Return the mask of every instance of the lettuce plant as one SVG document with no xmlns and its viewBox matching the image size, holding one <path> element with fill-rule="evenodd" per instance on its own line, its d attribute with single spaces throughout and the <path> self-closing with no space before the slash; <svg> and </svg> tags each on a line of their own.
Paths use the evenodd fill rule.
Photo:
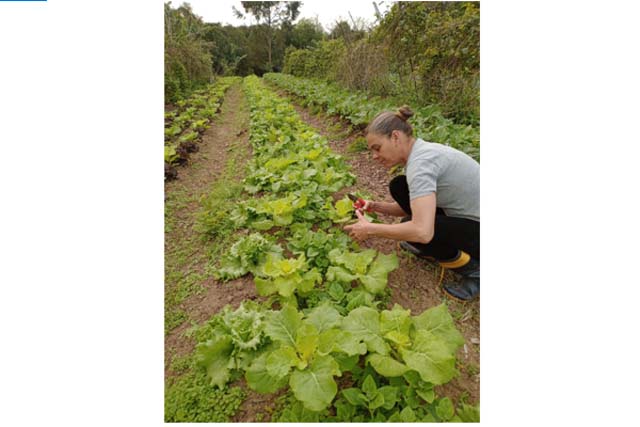
<svg viewBox="0 0 640 427">
<path fill-rule="evenodd" d="M 164 148 L 164 156 L 165 162 L 166 162 L 170 164 L 176 162 L 179 157 L 179 155 L 177 154 L 175 146 L 171 145 L 166 145 Z"/>
<path fill-rule="evenodd" d="M 266 196 L 260 199 L 254 199 L 239 204 L 231 213 L 231 217 L 237 227 L 241 227 L 246 225 L 258 230 L 268 230 L 276 226 L 287 226 L 294 222 L 294 213 L 304 208 L 307 204 L 307 197 L 306 193 L 291 193 L 284 197 L 277 198 Z"/>
<path fill-rule="evenodd" d="M 330 264 L 328 254 L 331 250 L 336 249 L 346 250 L 352 244 L 352 240 L 341 230 L 336 230 L 332 232 L 326 232 L 322 230 L 312 231 L 308 224 L 301 223 L 297 224 L 293 224 L 290 228 L 293 233 L 292 237 L 288 239 L 287 247 L 295 254 L 304 254 L 309 265 L 317 267 L 323 274 Z"/>
<path fill-rule="evenodd" d="M 337 385 L 333 377 L 342 375 L 339 362 L 332 354 L 340 354 L 344 356 L 353 356 L 366 353 L 366 347 L 352 336 L 352 334 L 339 328 L 342 319 L 339 313 L 327 304 L 311 310 L 306 316 L 291 306 L 287 306 L 279 311 L 272 311 L 267 316 L 265 332 L 279 347 L 265 353 L 254 361 L 245 376 L 250 387 L 258 392 L 267 393 L 273 392 L 289 384 L 294 396 L 309 410 L 318 411 L 328 407 L 337 393 Z"/>
<path fill-rule="evenodd" d="M 259 305 L 252 301 L 244 301 L 234 312 L 228 305 L 195 333 L 201 342 L 196 346 L 195 355 L 196 363 L 201 367 L 205 368 L 212 385 L 222 388 L 231 379 L 232 372 L 247 369 L 262 348 L 268 341 L 264 332 L 265 328 L 265 316 L 264 311 Z"/>
<path fill-rule="evenodd" d="M 260 272 L 261 277 L 255 277 L 254 279 L 257 291 L 259 295 L 265 296 L 276 294 L 286 298 L 292 297 L 296 293 L 303 293 L 311 291 L 316 284 L 322 282 L 322 276 L 316 268 L 309 269 L 304 255 L 294 258 L 287 259 L 278 254 L 269 253 L 264 266 Z"/>
<path fill-rule="evenodd" d="M 331 210 L 331 205 L 327 206 L 330 210 L 330 217 L 334 223 L 345 223 L 351 220 L 353 216 L 354 211 L 353 202 L 346 196 L 336 202 Z"/>
<path fill-rule="evenodd" d="M 255 275 L 263 274 L 262 269 L 266 261 L 269 254 L 274 255 L 278 255 L 282 254 L 282 249 L 272 238 L 266 237 L 258 233 L 253 233 L 242 238 L 232 245 L 228 253 L 223 256 L 220 268 L 214 270 L 214 277 L 220 280 L 228 280 L 240 277 L 250 272 Z"/>
<path fill-rule="evenodd" d="M 326 278 L 330 281 L 348 282 L 357 281 L 362 284 L 367 291 L 373 294 L 380 294 L 385 289 L 387 281 L 388 273 L 398 267 L 398 260 L 395 254 L 386 255 L 381 253 L 379 255 L 375 250 L 371 249 L 360 252 L 355 252 L 343 251 L 339 249 L 333 249 L 328 255 L 332 265 L 327 269 Z"/>
<path fill-rule="evenodd" d="M 258 357 L 246 371 L 245 377 L 250 387 L 262 393 L 274 392 L 288 383 L 294 395 L 308 410 L 319 411 L 329 407 L 337 393 L 337 384 L 333 378 L 356 368 L 357 357 L 364 356 L 364 360 L 378 374 L 384 377 L 401 377 L 405 375 L 413 375 L 414 382 L 422 381 L 420 391 L 426 400 L 431 399 L 430 394 L 433 386 L 449 382 L 457 373 L 455 366 L 455 352 L 464 342 L 444 304 L 428 310 L 413 318 L 408 311 L 397 305 L 391 310 L 378 311 L 368 307 L 358 307 L 344 317 L 329 303 L 310 309 L 305 315 L 289 305 L 279 311 L 270 311 L 266 317 L 265 333 L 274 341 L 274 347 Z M 391 388 L 377 389 L 370 379 L 365 381 L 360 390 L 354 389 L 345 392 L 345 397 L 353 406 L 364 405 L 370 410 L 386 406 L 390 410 L 397 400 L 398 391 Z"/>
</svg>

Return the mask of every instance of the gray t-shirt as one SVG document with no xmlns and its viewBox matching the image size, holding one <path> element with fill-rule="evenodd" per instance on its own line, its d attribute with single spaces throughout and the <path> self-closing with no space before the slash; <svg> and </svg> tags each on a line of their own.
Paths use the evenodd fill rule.
<svg viewBox="0 0 640 427">
<path fill-rule="evenodd" d="M 480 216 L 479 201 L 480 197 L 479 176 L 480 165 L 475 160 L 466 154 L 451 147 L 436 143 L 427 142 L 418 138 L 414 144 L 406 165 L 406 173 L 410 196 L 410 200 L 436 192 L 437 207 L 442 208 L 447 216 L 471 219 L 480 222 Z"/>
</svg>

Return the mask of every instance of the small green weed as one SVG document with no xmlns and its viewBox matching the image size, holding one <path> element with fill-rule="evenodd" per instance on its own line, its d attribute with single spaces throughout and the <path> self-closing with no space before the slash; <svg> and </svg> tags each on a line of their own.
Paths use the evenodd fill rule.
<svg viewBox="0 0 640 427">
<path fill-rule="evenodd" d="M 184 322 L 188 318 L 187 314 L 182 310 L 174 307 L 165 308 L 165 334 L 166 334 Z"/>
<path fill-rule="evenodd" d="M 187 371 L 191 367 L 193 366 L 193 359 L 191 355 L 186 356 L 178 356 L 173 359 L 170 365 L 170 369 L 177 374 L 181 374 Z"/>
<path fill-rule="evenodd" d="M 466 369 L 467 373 L 471 376 L 474 376 L 478 374 L 480 370 L 479 366 L 477 364 L 473 363 L 469 363 L 468 365 L 467 363 Z"/>
<path fill-rule="evenodd" d="M 351 142 L 347 148 L 347 152 L 353 153 L 364 152 L 368 150 L 368 146 L 365 138 L 361 136 L 361 137 L 356 138 L 352 143 Z"/>
<path fill-rule="evenodd" d="M 226 387 L 220 390 L 211 385 L 205 373 L 201 370 L 196 370 L 174 380 L 165 387 L 165 422 L 229 422 L 230 418 L 235 414 L 243 401 L 246 397 L 246 393 L 239 387 Z"/>
</svg>

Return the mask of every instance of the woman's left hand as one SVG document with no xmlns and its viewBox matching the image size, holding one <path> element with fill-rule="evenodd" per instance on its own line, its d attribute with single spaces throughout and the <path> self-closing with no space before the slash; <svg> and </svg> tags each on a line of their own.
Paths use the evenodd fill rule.
<svg viewBox="0 0 640 427">
<path fill-rule="evenodd" d="M 370 222 L 366 220 L 360 209 L 358 209 L 355 211 L 358 218 L 358 222 L 344 227 L 345 231 L 349 232 L 350 237 L 358 241 L 362 241 L 366 240 L 369 236 L 368 229 Z"/>
</svg>

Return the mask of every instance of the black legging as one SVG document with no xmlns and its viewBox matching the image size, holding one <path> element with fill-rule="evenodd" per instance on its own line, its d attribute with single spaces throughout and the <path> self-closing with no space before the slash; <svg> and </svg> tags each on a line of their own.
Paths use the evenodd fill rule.
<svg viewBox="0 0 640 427">
<path fill-rule="evenodd" d="M 452 259 L 458 255 L 458 250 L 462 250 L 475 259 L 480 260 L 480 223 L 470 219 L 451 217 L 447 216 L 441 208 L 437 208 L 436 213 L 434 235 L 432 240 L 428 244 L 409 242 L 421 251 L 423 255 L 433 257 L 440 261 Z M 394 178 L 389 185 L 390 192 L 393 198 L 410 217 L 411 214 L 409 191 L 406 176 L 401 175 Z"/>
</svg>

